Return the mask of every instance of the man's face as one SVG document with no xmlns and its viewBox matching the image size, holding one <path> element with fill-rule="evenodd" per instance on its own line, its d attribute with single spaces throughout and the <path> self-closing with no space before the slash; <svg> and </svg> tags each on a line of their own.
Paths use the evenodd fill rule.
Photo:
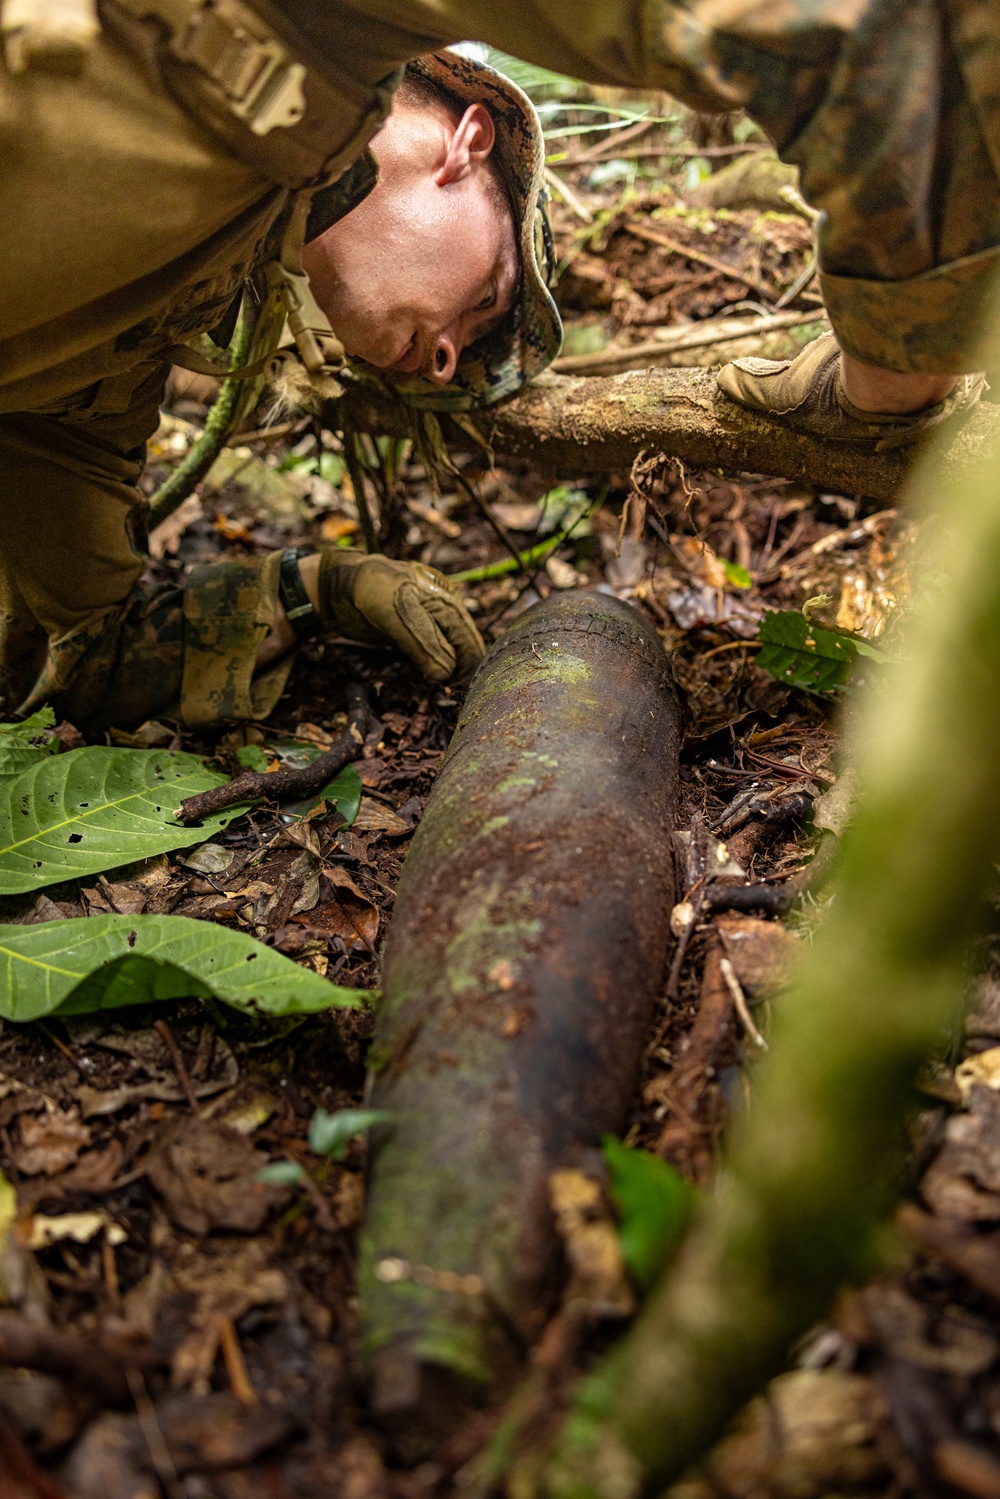
<svg viewBox="0 0 1000 1499">
<path fill-rule="evenodd" d="M 420 373 L 442 386 L 452 379 L 460 351 L 486 334 L 512 305 L 519 276 L 512 214 L 492 184 L 486 161 L 494 141 L 493 121 L 483 106 L 471 106 L 458 122 L 443 106 L 396 108 L 372 143 L 381 173 L 377 185 L 358 207 L 305 248 L 303 260 L 317 299 L 348 352 L 380 368 L 406 374 Z"/>
</svg>

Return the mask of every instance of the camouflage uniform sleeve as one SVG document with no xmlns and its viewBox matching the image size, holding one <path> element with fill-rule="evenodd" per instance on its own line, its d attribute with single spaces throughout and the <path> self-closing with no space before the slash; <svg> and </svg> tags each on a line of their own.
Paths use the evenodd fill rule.
<svg viewBox="0 0 1000 1499">
<path fill-rule="evenodd" d="M 529 61 L 591 81 L 665 89 L 695 109 L 746 108 L 768 133 L 784 160 L 799 166 L 803 194 L 824 216 L 817 230 L 823 294 L 841 345 L 861 360 L 895 370 L 942 374 L 996 364 L 985 308 L 1000 251 L 1000 102 L 995 85 L 1000 49 L 1000 8 L 980 0 L 616 0 L 356 0 L 356 9 L 421 38 L 422 49 L 464 36 L 478 37 Z"/>
</svg>

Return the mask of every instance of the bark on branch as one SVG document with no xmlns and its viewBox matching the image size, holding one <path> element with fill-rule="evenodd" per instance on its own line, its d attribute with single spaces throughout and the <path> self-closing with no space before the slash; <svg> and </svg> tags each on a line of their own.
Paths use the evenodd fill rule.
<svg viewBox="0 0 1000 1499">
<path fill-rule="evenodd" d="M 835 493 L 862 494 L 887 502 L 896 496 L 912 463 L 914 448 L 873 455 L 796 432 L 777 420 L 745 411 L 720 393 L 711 369 L 642 370 L 604 377 L 541 376 L 513 399 L 473 416 L 475 426 L 498 453 L 529 457 L 544 468 L 569 476 L 627 470 L 641 450 L 661 452 L 691 467 L 766 474 L 816 485 Z M 1000 435 L 1000 409 L 985 402 L 949 438 L 946 451 L 950 472 L 960 484 L 989 440 Z M 364 429 L 389 434 L 406 435 L 399 411 L 369 395 L 353 395 L 348 399 L 353 421 Z M 455 447 L 469 447 L 470 436 L 455 428 Z"/>
<path fill-rule="evenodd" d="M 329 749 L 305 767 L 295 770 L 262 772 L 244 771 L 228 783 L 185 799 L 175 813 L 182 823 L 193 824 L 213 813 L 241 803 L 268 800 L 276 803 L 303 799 L 316 795 L 349 763 L 359 758 L 370 723 L 370 709 L 364 688 L 358 683 L 349 683 L 347 690 L 348 723 Z"/>
</svg>

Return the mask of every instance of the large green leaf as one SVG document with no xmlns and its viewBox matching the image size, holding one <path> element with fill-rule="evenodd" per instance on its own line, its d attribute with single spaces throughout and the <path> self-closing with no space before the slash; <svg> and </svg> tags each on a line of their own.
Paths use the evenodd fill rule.
<svg viewBox="0 0 1000 1499">
<path fill-rule="evenodd" d="M 58 740 L 47 732 L 54 726 L 55 716 L 51 707 L 44 707 L 30 717 L 22 721 L 0 724 L 0 784 L 17 776 L 39 763 L 58 749 Z"/>
<path fill-rule="evenodd" d="M 182 799 L 215 786 L 227 779 L 209 769 L 194 755 L 164 751 L 86 747 L 42 760 L 12 780 L 0 783 L 0 894 L 12 894 L 87 875 L 204 841 L 244 810 L 239 806 L 205 818 L 197 827 L 184 826 L 173 818 Z"/>
<path fill-rule="evenodd" d="M 759 638 L 764 643 L 756 658 L 756 664 L 783 683 L 817 693 L 837 689 L 845 684 L 857 654 L 857 646 L 851 638 L 813 625 L 799 611 L 766 611 L 759 628 Z"/>
<path fill-rule="evenodd" d="M 647 1151 L 629 1148 L 611 1134 L 602 1137 L 602 1149 L 609 1172 L 612 1196 L 619 1215 L 619 1240 L 625 1265 L 637 1285 L 644 1290 L 650 1287 L 669 1261 L 687 1227 L 696 1197 L 696 1190 L 667 1162 Z"/>
<path fill-rule="evenodd" d="M 0 1016 L 24 1023 L 60 1010 L 64 1013 L 79 1013 L 159 1000 L 212 997 L 241 1008 L 278 1017 L 315 1012 L 335 1006 L 356 1006 L 371 998 L 363 991 L 341 988 L 248 937 L 209 922 L 181 916 L 131 916 L 114 914 L 28 925 L 0 925 Z"/>
</svg>

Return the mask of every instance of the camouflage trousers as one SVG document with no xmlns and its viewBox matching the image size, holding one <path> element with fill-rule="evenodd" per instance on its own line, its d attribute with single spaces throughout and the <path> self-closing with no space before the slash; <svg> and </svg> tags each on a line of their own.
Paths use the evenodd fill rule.
<svg viewBox="0 0 1000 1499">
<path fill-rule="evenodd" d="M 161 366 L 137 389 L 127 412 L 81 419 L 32 413 L 0 418 L 0 710 L 26 713 L 44 702 L 53 702 L 60 714 L 91 729 L 134 724 L 160 713 L 180 717 L 191 726 L 266 716 L 282 691 L 291 658 L 254 676 L 256 653 L 274 623 L 280 553 L 199 567 L 184 586 L 142 581 L 145 504 L 136 487 L 143 466 L 146 440 L 156 428 L 166 371 Z"/>
</svg>

